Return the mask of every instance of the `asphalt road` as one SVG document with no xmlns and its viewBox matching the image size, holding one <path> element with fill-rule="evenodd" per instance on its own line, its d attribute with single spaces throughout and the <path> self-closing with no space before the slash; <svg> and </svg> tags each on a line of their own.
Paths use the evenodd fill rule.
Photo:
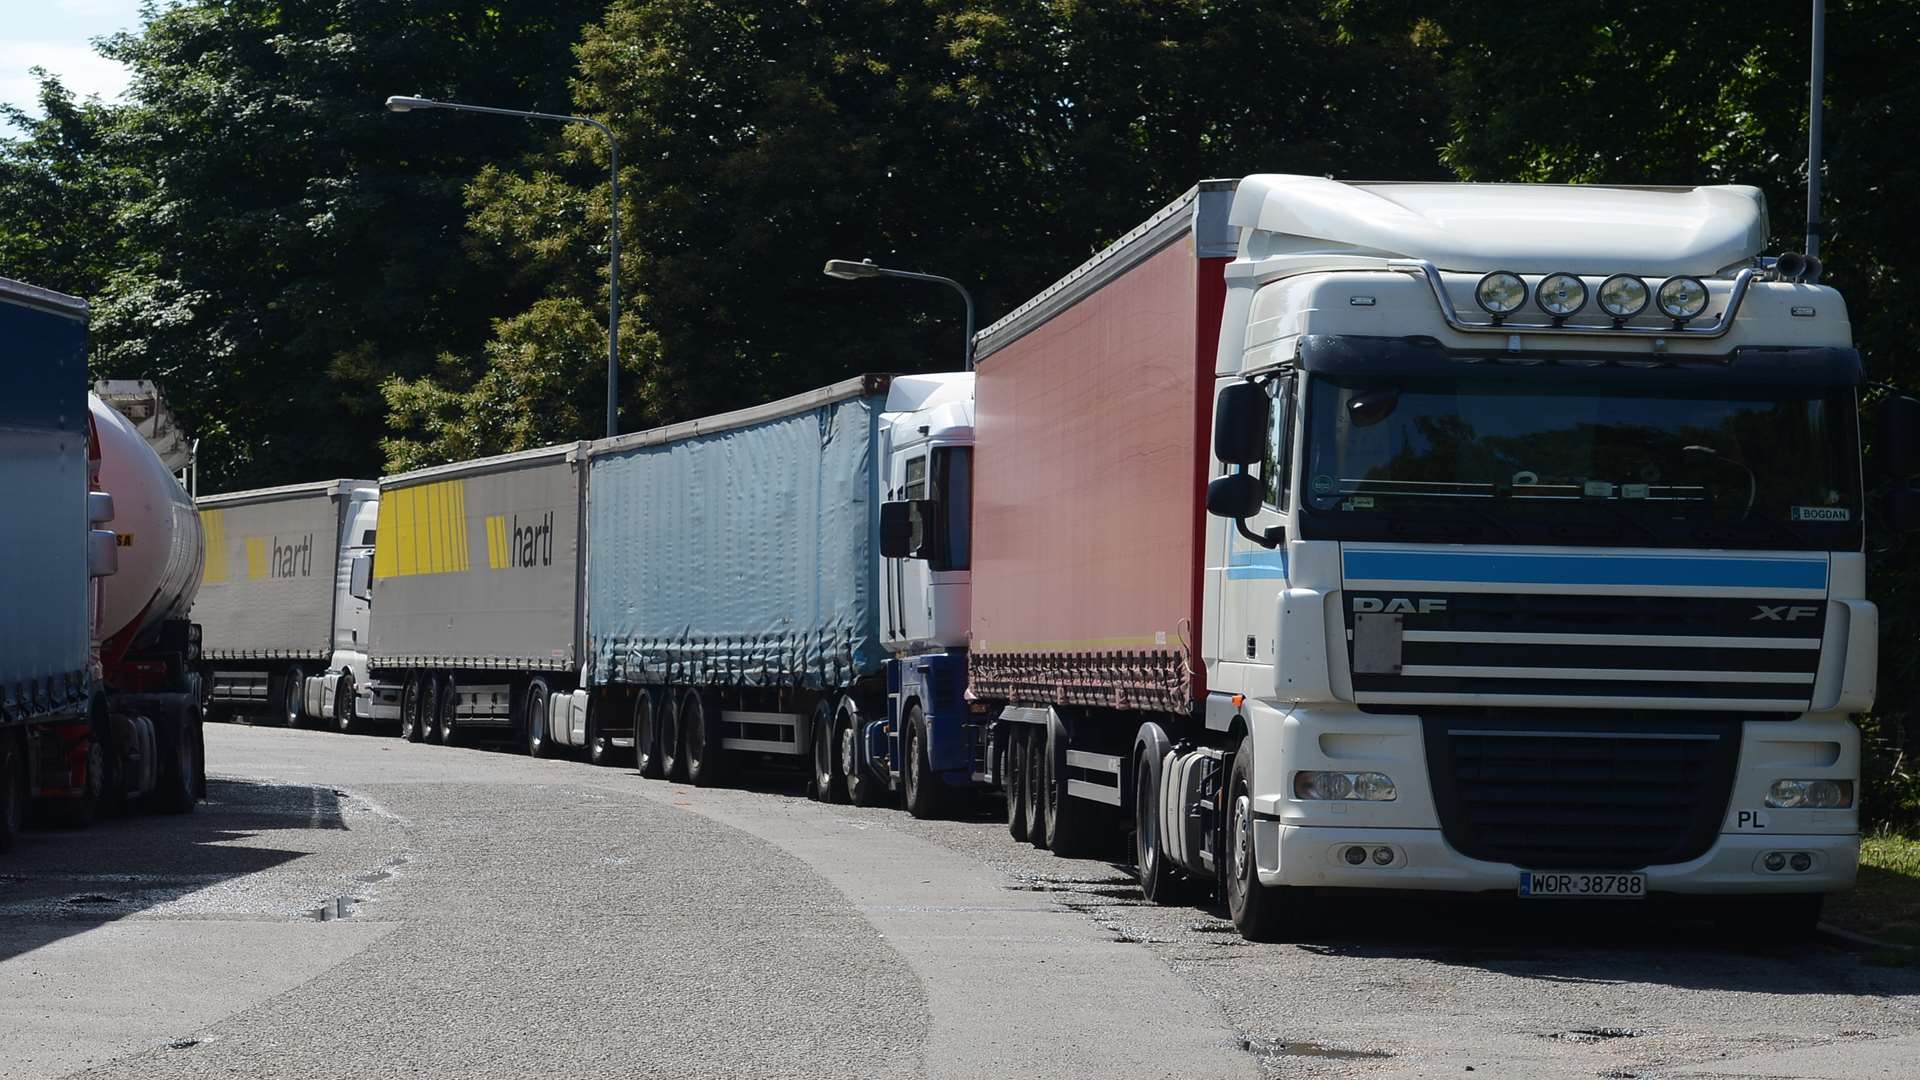
<svg viewBox="0 0 1920 1080">
<path fill-rule="evenodd" d="M 1355 898 L 1333 927 L 1304 945 L 1247 945 L 1209 908 L 1143 905 L 1123 866 L 1061 858 L 1012 843 L 989 804 L 968 821 L 919 822 L 898 811 L 819 806 L 799 796 L 799 780 L 762 775 L 751 790 L 703 790 L 637 778 L 630 770 L 364 737 L 219 725 L 208 732 L 213 799 L 187 817 L 126 816 L 84 833 L 34 832 L 0 866 L 0 1075 L 130 1077 L 284 1076 L 1039 1077 L 1912 1077 L 1920 1074 L 1920 968 L 1876 967 L 1830 945 L 1760 952 L 1730 945 L 1683 912 Z"/>
</svg>

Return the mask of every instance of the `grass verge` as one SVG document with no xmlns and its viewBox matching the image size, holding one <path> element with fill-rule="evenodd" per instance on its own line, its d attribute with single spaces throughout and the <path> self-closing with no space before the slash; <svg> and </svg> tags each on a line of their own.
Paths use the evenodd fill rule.
<svg viewBox="0 0 1920 1080">
<path fill-rule="evenodd" d="M 1853 892 L 1831 896 L 1825 908 L 1824 920 L 1838 927 L 1893 943 L 1920 947 L 1920 837 L 1884 832 L 1863 837 L 1858 882 Z"/>
</svg>

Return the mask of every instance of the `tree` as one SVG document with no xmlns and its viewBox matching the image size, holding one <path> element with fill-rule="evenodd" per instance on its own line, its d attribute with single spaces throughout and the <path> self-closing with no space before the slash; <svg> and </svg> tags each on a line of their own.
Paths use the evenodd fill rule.
<svg viewBox="0 0 1920 1080">
<path fill-rule="evenodd" d="M 0 141 L 0 245 L 0 274 L 83 297 L 98 294 L 114 271 L 130 257 L 120 223 L 124 208 L 144 195 L 147 189 L 143 173 L 120 162 L 111 150 L 118 114 L 98 101 L 76 99 L 56 77 L 38 68 L 40 117 L 34 117 L 14 106 L 0 105 L 0 120 L 24 134 Z"/>
<path fill-rule="evenodd" d="M 127 249 L 95 297 L 96 367 L 103 373 L 164 380 L 185 422 L 202 437 L 202 482 L 214 489 L 378 471 L 386 408 L 379 388 L 391 375 L 431 371 L 442 351 L 478 352 L 494 318 L 522 309 L 533 298 L 514 289 L 511 276 L 464 243 L 464 187 L 487 161 L 512 160 L 542 136 L 520 125 L 440 114 L 396 117 L 380 107 L 391 93 L 418 93 L 539 107 L 564 105 L 569 48 L 602 5 L 595 0 L 202 0 L 149 14 L 144 30 L 108 41 L 104 51 L 133 67 L 132 104 L 117 112 L 106 147 L 116 168 L 136 170 L 144 182 L 118 209 Z"/>
<path fill-rule="evenodd" d="M 1407 60 L 1417 52 L 1394 43 L 1340 43 L 1314 5 L 1285 8 L 1252 0 L 1132 0 L 1126 3 L 1005 0 L 617 0 L 578 45 L 574 107 L 615 127 L 623 161 L 623 342 L 634 341 L 622 415 L 627 430 L 763 400 L 866 370 L 935 370 L 957 366 L 959 306 L 949 294 L 891 282 L 837 283 L 819 275 L 825 257 L 852 257 L 949 274 L 973 286 L 987 318 L 1003 313 L 1203 177 L 1263 170 L 1436 177 L 1439 103 Z M 605 310 L 604 264 L 606 150 L 595 132 L 567 129 L 517 171 L 488 170 L 469 191 L 478 244 L 545 295 Z M 431 381 L 391 384 L 403 421 L 420 393 L 453 403 L 482 367 L 453 365 Z M 538 340 L 515 345 L 527 372 L 545 366 Z M 543 428 L 542 439 L 591 434 Z"/>
</svg>

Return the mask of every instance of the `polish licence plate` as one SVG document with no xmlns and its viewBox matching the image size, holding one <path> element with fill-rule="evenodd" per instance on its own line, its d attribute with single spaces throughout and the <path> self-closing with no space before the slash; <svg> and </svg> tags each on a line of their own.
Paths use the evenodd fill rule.
<svg viewBox="0 0 1920 1080">
<path fill-rule="evenodd" d="M 1636 873 L 1559 871 L 1545 872 L 1521 871 L 1518 896 L 1524 899 L 1640 899 L 1646 897 L 1646 879 L 1644 874 Z"/>
</svg>

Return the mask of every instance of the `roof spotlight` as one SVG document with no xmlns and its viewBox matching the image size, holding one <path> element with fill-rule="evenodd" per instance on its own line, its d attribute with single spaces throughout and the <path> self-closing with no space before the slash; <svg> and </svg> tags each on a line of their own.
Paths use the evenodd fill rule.
<svg viewBox="0 0 1920 1080">
<path fill-rule="evenodd" d="M 1651 293 L 1645 282 L 1636 276 L 1625 274 L 1617 274 L 1606 279 L 1601 285 L 1597 294 L 1598 305 L 1610 316 L 1619 320 L 1631 319 L 1642 312 L 1649 303 Z"/>
<path fill-rule="evenodd" d="M 1699 316 L 1707 306 L 1709 295 L 1705 284 L 1697 278 L 1686 276 L 1677 276 L 1669 279 L 1662 284 L 1656 293 L 1655 302 L 1662 313 L 1678 322 L 1683 322 Z"/>
<path fill-rule="evenodd" d="M 1587 289 L 1585 283 L 1576 275 L 1569 273 L 1553 273 L 1541 281 L 1536 293 L 1536 302 L 1543 311 L 1558 319 L 1573 315 L 1583 308 L 1587 300 Z"/>
<path fill-rule="evenodd" d="M 1495 271 L 1484 276 L 1475 287 L 1474 298 L 1481 308 L 1497 318 L 1506 316 L 1521 308 L 1527 299 L 1527 287 L 1524 281 L 1518 274 L 1505 271 Z"/>
</svg>

